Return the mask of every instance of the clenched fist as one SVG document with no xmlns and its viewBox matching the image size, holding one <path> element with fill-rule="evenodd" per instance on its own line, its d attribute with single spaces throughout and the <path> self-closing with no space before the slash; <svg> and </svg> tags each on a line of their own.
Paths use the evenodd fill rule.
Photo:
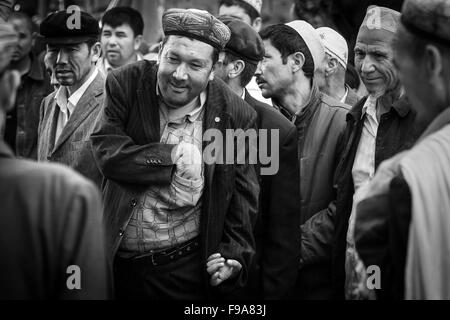
<svg viewBox="0 0 450 320">
<path fill-rule="evenodd" d="M 194 180 L 201 179 L 202 165 L 202 157 L 201 152 L 198 147 L 191 143 L 181 141 L 174 149 L 172 156 L 173 161 L 176 166 L 176 174 L 182 177 L 187 179 Z"/>
</svg>

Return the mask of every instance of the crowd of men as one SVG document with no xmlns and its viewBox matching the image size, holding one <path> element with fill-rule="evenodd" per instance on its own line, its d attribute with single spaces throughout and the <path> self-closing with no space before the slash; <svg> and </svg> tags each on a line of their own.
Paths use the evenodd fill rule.
<svg viewBox="0 0 450 320">
<path fill-rule="evenodd" d="M 9 1 L 0 1 L 0 176 L 1 214 L 0 248 L 5 254 L 0 268 L 1 299 L 165 299 L 190 300 L 219 299 L 450 299 L 450 46 L 450 2 L 446 0 L 406 0 L 400 12 L 381 6 L 369 5 L 352 49 L 333 24 L 314 27 L 309 21 L 297 20 L 263 27 L 261 14 L 262 0 L 220 0 L 217 18 L 205 10 L 168 8 L 161 17 L 164 34 L 156 55 L 140 53 L 145 17 L 130 7 L 110 8 L 99 22 L 88 12 L 57 11 L 50 14 L 40 23 L 38 35 L 33 34 L 32 20 L 24 13 L 10 11 Z M 38 55 L 32 49 L 37 38 L 47 47 Z M 356 70 L 355 81 L 348 81 L 349 68 Z M 354 51 L 354 67 L 349 56 Z"/>
</svg>

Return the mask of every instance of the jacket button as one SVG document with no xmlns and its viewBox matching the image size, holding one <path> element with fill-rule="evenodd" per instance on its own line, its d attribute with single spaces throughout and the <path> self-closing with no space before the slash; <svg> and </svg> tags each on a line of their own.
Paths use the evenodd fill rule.
<svg viewBox="0 0 450 320">
<path fill-rule="evenodd" d="M 122 237 L 124 233 L 124 231 L 125 230 L 121 229 L 119 231 L 119 236 Z"/>
<path fill-rule="evenodd" d="M 134 199 L 131 199 L 130 203 L 132 207 L 135 207 L 137 204 L 137 200 L 133 198 Z"/>
</svg>

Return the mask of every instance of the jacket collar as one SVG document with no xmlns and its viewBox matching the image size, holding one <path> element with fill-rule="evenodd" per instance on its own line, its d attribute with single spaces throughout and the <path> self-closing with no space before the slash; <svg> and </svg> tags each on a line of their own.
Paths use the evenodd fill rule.
<svg viewBox="0 0 450 320">
<path fill-rule="evenodd" d="M 450 124 L 450 106 L 447 108 L 436 117 L 430 124 L 422 135 L 420 139 L 421 140 L 426 137 L 438 131 L 448 124 Z"/>
<path fill-rule="evenodd" d="M 93 81 L 86 90 L 82 96 L 77 104 L 79 107 L 75 108 L 74 111 L 66 125 L 63 129 L 60 136 L 56 142 L 54 148 L 53 152 L 55 152 L 72 134 L 83 122 L 96 107 L 98 107 L 99 102 L 97 98 L 99 96 L 103 93 L 104 79 L 101 73 L 98 73 Z"/>
<path fill-rule="evenodd" d="M 287 119 L 294 123 L 298 120 L 296 119 L 303 120 L 309 117 L 308 116 L 313 114 L 320 102 L 321 94 L 317 86 L 313 80 L 312 84 L 311 91 L 308 101 L 305 103 L 303 108 L 299 111 L 295 113 L 291 112 L 283 106 L 275 103 L 272 99 L 274 107 L 278 109 Z"/>
<path fill-rule="evenodd" d="M 406 117 L 411 110 L 409 101 L 405 95 L 403 95 L 397 100 L 392 104 L 390 110 L 394 110 L 400 118 Z M 363 109 L 368 96 L 366 96 L 359 101 L 355 106 L 351 108 L 347 115 L 347 120 L 353 119 L 351 120 L 357 121 L 362 120 L 363 116 L 364 116 Z M 378 103 L 380 103 L 380 99 L 378 99 Z"/>
<path fill-rule="evenodd" d="M 36 81 L 44 81 L 45 79 L 43 66 L 42 65 L 38 58 L 33 54 L 30 54 L 31 62 L 31 66 L 30 70 L 28 74 L 28 77 Z"/>
</svg>

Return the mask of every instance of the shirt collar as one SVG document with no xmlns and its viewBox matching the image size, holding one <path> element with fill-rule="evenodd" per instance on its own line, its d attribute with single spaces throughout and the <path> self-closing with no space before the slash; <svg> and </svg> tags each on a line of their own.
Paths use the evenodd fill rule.
<svg viewBox="0 0 450 320">
<path fill-rule="evenodd" d="M 94 67 L 94 71 L 90 77 L 83 83 L 84 84 L 67 98 L 68 90 L 66 86 L 60 86 L 55 96 L 55 99 L 62 112 L 66 113 L 68 109 L 71 115 L 79 101 L 90 85 L 94 80 L 98 74 L 98 69 Z"/>
<path fill-rule="evenodd" d="M 346 100 L 348 95 L 349 91 L 348 87 L 346 85 L 345 90 L 346 90 L 344 96 L 342 97 L 340 101 L 341 103 L 345 103 Z"/>
</svg>

